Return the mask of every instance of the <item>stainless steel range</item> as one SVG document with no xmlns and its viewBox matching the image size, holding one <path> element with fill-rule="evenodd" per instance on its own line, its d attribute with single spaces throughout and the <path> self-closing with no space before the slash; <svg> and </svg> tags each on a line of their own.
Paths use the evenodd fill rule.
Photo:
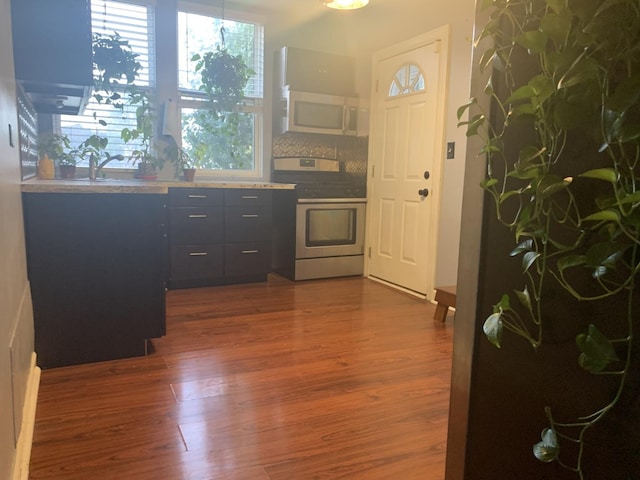
<svg viewBox="0 0 640 480">
<path fill-rule="evenodd" d="M 273 181 L 284 183 L 296 183 L 296 188 L 293 194 L 282 193 L 274 209 L 275 234 L 274 239 L 274 271 L 294 280 L 362 275 L 364 267 L 364 239 L 366 204 L 366 185 L 354 181 L 340 170 L 339 161 L 331 159 L 287 158 L 274 160 Z"/>
</svg>

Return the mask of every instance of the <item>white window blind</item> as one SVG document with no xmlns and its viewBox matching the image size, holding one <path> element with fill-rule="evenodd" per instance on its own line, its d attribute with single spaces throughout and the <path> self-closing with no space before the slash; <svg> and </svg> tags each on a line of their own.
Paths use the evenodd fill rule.
<svg viewBox="0 0 640 480">
<path fill-rule="evenodd" d="M 92 30 L 94 34 L 112 35 L 116 32 L 123 39 L 128 41 L 142 67 L 139 75 L 135 82 L 137 86 L 152 90 L 155 84 L 154 14 L 152 5 L 110 0 L 91 0 Z M 109 139 L 107 151 L 111 154 L 121 154 L 126 157 L 137 147 L 132 144 L 125 144 L 120 137 L 121 130 L 125 127 L 134 128 L 136 125 L 135 106 L 127 106 L 122 112 L 110 105 L 100 104 L 92 97 L 88 103 L 83 115 L 60 115 L 61 132 L 69 137 L 72 145 L 76 147 L 90 135 L 97 134 Z M 132 167 L 128 161 L 119 162 L 113 161 L 107 167 Z M 105 119 L 107 126 L 100 125 L 96 119 Z"/>
</svg>

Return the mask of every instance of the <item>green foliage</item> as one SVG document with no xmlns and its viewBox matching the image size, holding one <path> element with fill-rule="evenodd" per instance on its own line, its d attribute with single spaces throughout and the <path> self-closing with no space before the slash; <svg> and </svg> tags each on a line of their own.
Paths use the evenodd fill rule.
<svg viewBox="0 0 640 480">
<path fill-rule="evenodd" d="M 244 98 L 244 90 L 249 79 L 255 72 L 247 66 L 241 55 L 233 55 L 225 48 L 218 47 L 215 52 L 207 52 L 201 55 L 196 53 L 190 60 L 195 63 L 195 71 L 200 73 L 202 82 L 200 88 L 205 92 L 212 103 L 212 109 L 218 113 L 235 111 Z"/>
<path fill-rule="evenodd" d="M 122 39 L 115 31 L 112 35 L 94 33 L 92 46 L 93 50 L 94 80 L 94 98 L 100 103 L 110 104 L 117 108 L 123 108 L 124 100 L 118 87 L 133 84 L 142 68 L 141 64 L 136 59 L 138 55 L 133 52 L 127 40 Z"/>
<path fill-rule="evenodd" d="M 481 185 L 493 200 L 497 218 L 513 232 L 516 246 L 510 255 L 521 256 L 524 288 L 515 292 L 519 303 L 511 305 L 505 294 L 482 326 L 489 341 L 500 348 L 503 329 L 523 338 L 535 349 L 542 345 L 545 320 L 543 290 L 560 287 L 568 297 L 591 302 L 620 302 L 627 307 L 624 318 L 604 318 L 602 326 L 590 325 L 587 331 L 576 333 L 577 361 L 585 371 L 614 378 L 618 385 L 608 404 L 578 420 L 558 423 L 547 409 L 550 428 L 543 430 L 542 441 L 533 446 L 534 455 L 543 462 L 557 461 L 584 478 L 583 460 L 585 433 L 613 409 L 625 388 L 632 365 L 631 347 L 638 322 L 632 311 L 633 299 L 639 294 L 635 282 L 640 272 L 640 4 L 635 0 L 483 0 L 484 7 L 491 8 L 490 20 L 477 38 L 494 42 L 480 59 L 480 70 L 493 68 L 494 76 L 483 91 L 491 98 L 497 120 L 492 123 L 475 98 L 458 109 L 458 124 L 466 127 L 468 136 L 479 136 L 485 142 L 480 152 L 487 159 L 487 175 Z M 582 139 L 589 158 L 578 158 L 566 150 L 569 140 Z M 571 458 L 560 458 L 561 441 L 577 442 L 579 452 Z M 515 156 L 507 147 L 514 134 L 530 140 Z M 528 76 L 524 73 L 519 62 L 523 57 L 536 66 Z M 621 338 L 607 338 L 602 331 L 623 331 Z M 498 82 L 507 92 L 495 93 Z"/>
<path fill-rule="evenodd" d="M 187 110 L 183 108 L 183 147 L 192 159 L 194 166 L 198 168 L 221 169 L 241 169 L 245 166 L 253 165 L 253 124 L 251 114 L 242 112 L 227 112 L 223 115 L 219 115 L 208 109 Z"/>
<path fill-rule="evenodd" d="M 76 165 L 76 158 L 75 151 L 71 149 L 69 138 L 65 135 L 49 133 L 39 137 L 38 142 L 38 150 L 40 158 L 45 155 L 52 160 L 60 165 Z"/>
<path fill-rule="evenodd" d="M 94 133 L 81 143 L 76 151 L 79 157 L 88 160 L 90 172 L 89 173 L 89 178 L 95 180 L 100 173 L 103 167 L 112 160 L 123 160 L 124 158 L 121 154 L 111 155 L 107 150 L 109 140 Z"/>
<path fill-rule="evenodd" d="M 559 447 L 556 432 L 550 428 L 544 428 L 541 434 L 542 440 L 533 446 L 533 452 L 535 457 L 539 460 L 545 462 L 551 462 L 557 459 L 559 454 Z"/>
</svg>

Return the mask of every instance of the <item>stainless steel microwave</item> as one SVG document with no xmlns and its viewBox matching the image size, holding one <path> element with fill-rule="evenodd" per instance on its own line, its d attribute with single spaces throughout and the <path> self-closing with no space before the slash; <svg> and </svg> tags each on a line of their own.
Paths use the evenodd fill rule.
<svg viewBox="0 0 640 480">
<path fill-rule="evenodd" d="M 359 106 L 357 97 L 348 97 L 317 93 L 296 91 L 284 86 L 282 90 L 281 108 L 275 110 L 280 114 L 274 120 L 281 133 L 290 132 L 316 133 L 338 135 L 351 135 L 356 136 L 358 132 L 358 114 Z"/>
</svg>

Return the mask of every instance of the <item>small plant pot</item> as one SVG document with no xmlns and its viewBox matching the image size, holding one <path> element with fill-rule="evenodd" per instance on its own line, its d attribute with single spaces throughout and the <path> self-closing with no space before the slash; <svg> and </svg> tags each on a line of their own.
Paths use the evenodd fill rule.
<svg viewBox="0 0 640 480">
<path fill-rule="evenodd" d="M 184 168 L 183 171 L 183 176 L 185 181 L 189 182 L 193 182 L 195 177 L 196 169 L 194 168 Z"/>
<path fill-rule="evenodd" d="M 157 180 L 157 171 L 154 165 L 147 163 L 138 163 L 138 170 L 135 178 L 146 180 Z"/>
<path fill-rule="evenodd" d="M 63 165 L 59 165 L 61 179 L 75 179 L 76 173 L 76 165 L 69 165 L 65 164 Z"/>
</svg>

